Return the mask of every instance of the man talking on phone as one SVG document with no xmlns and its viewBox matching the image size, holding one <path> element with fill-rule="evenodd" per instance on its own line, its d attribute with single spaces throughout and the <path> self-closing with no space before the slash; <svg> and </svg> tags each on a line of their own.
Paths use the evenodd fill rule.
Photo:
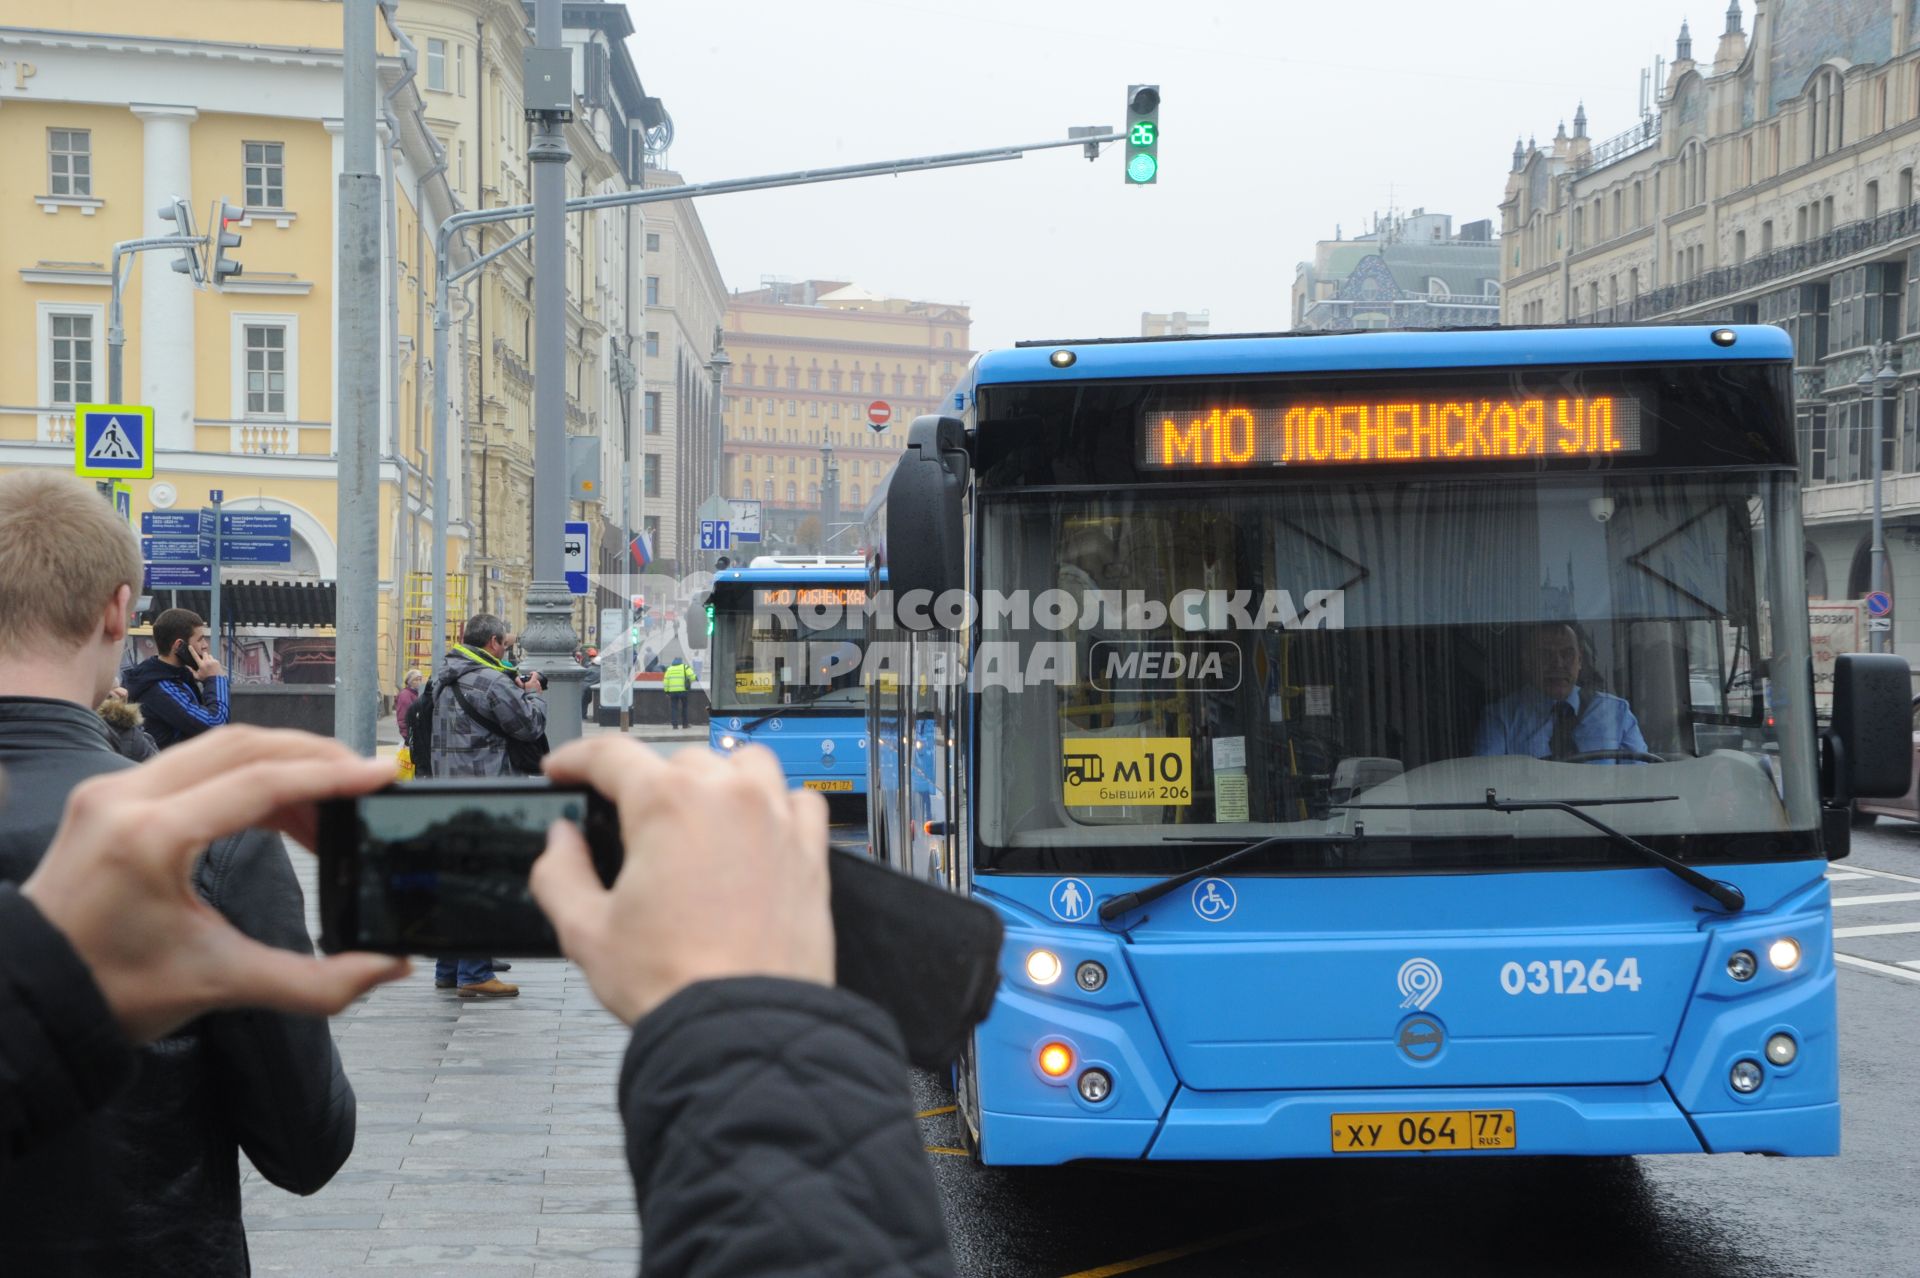
<svg viewBox="0 0 1920 1278">
<path fill-rule="evenodd" d="M 208 626 L 196 612 L 178 607 L 162 612 L 152 625 L 157 654 L 127 671 L 123 680 L 128 700 L 141 709 L 147 732 L 162 750 L 230 721 L 229 684 L 224 667 L 211 655 Z"/>
</svg>

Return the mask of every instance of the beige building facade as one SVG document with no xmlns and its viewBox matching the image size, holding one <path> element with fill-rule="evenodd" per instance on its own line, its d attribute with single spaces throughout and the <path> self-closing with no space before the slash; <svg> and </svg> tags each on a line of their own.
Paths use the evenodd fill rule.
<svg viewBox="0 0 1920 1278">
<path fill-rule="evenodd" d="M 1603 142 L 1589 139 L 1584 109 L 1547 149 L 1516 143 L 1502 207 L 1502 314 L 1506 323 L 1745 322 L 1776 323 L 1793 337 L 1800 454 L 1809 545 L 1806 572 L 1811 598 L 1857 599 L 1868 591 L 1871 478 L 1880 397 L 1860 380 L 1892 364 L 1880 446 L 1897 651 L 1920 659 L 1920 205 L 1915 204 L 1914 173 L 1920 162 L 1920 10 L 1877 0 L 1760 0 L 1747 15 L 1734 0 L 1709 50 L 1683 25 L 1671 66 L 1642 121 Z"/>
<path fill-rule="evenodd" d="M 760 289 L 733 294 L 727 306 L 725 344 L 731 360 L 723 401 L 728 496 L 762 501 L 764 549 L 851 554 L 852 538 L 825 528 L 823 485 L 837 478 L 838 523 L 854 522 L 903 447 L 913 417 L 936 411 L 971 359 L 969 308 L 961 305 L 885 297 L 845 282 L 815 279 L 799 282 L 767 281 Z M 883 429 L 869 426 L 874 416 L 885 417 Z"/>
</svg>

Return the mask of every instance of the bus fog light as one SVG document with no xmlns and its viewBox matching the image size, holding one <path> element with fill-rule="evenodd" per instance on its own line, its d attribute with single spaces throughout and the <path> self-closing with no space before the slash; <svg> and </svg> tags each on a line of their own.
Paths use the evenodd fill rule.
<svg viewBox="0 0 1920 1278">
<path fill-rule="evenodd" d="M 1757 962 L 1755 957 L 1750 951 L 1742 950 L 1732 954 L 1727 963 L 1727 972 L 1734 980 L 1742 982 L 1750 980 L 1757 972 Z"/>
<path fill-rule="evenodd" d="M 1042 1073 L 1054 1079 L 1062 1078 L 1072 1070 L 1073 1054 L 1071 1049 L 1063 1043 L 1051 1042 L 1042 1047 L 1038 1056 L 1038 1062 Z"/>
<path fill-rule="evenodd" d="M 1053 984 L 1061 975 L 1062 965 L 1058 957 L 1052 953 L 1043 949 L 1036 949 L 1027 956 L 1025 966 L 1028 977 L 1037 984 L 1044 986 Z"/>
<path fill-rule="evenodd" d="M 1761 1066 L 1756 1062 L 1749 1060 L 1741 1060 L 1734 1065 L 1730 1073 L 1730 1083 L 1735 1091 L 1742 1094 L 1751 1094 L 1760 1087 L 1764 1077 Z"/>
<path fill-rule="evenodd" d="M 1110 1076 L 1102 1070 L 1096 1068 L 1084 1071 L 1077 1080 L 1077 1089 L 1081 1097 L 1089 1103 L 1098 1104 L 1111 1095 L 1112 1083 Z"/>
<path fill-rule="evenodd" d="M 1794 1038 L 1786 1033 L 1776 1033 L 1768 1039 L 1765 1048 L 1765 1054 L 1768 1061 L 1778 1067 L 1789 1066 L 1797 1057 L 1797 1044 Z"/>
<path fill-rule="evenodd" d="M 1076 969 L 1076 982 L 1081 989 L 1088 992 L 1095 992 L 1102 989 L 1107 979 L 1107 971 L 1100 963 L 1091 960 L 1080 963 Z"/>
<path fill-rule="evenodd" d="M 1792 971 L 1798 964 L 1801 957 L 1801 948 L 1794 938 L 1780 938 L 1770 945 L 1768 951 L 1768 959 L 1775 968 L 1782 971 Z"/>
</svg>

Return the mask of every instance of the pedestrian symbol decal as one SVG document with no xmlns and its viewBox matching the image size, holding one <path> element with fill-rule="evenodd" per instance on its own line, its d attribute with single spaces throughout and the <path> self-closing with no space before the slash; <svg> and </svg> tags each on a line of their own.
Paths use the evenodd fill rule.
<svg viewBox="0 0 1920 1278">
<path fill-rule="evenodd" d="M 1205 921 L 1214 922 L 1224 921 L 1232 915 L 1237 905 L 1237 896 L 1230 883 L 1224 880 L 1210 878 L 1201 881 L 1193 890 L 1192 903 L 1196 913 Z"/>
<path fill-rule="evenodd" d="M 1399 1007 L 1420 1010 L 1427 1008 L 1437 996 L 1442 986 L 1442 974 L 1436 963 L 1424 957 L 1416 957 L 1406 961 L 1399 970 L 1397 977 L 1398 988 L 1403 997 Z"/>
<path fill-rule="evenodd" d="M 1088 918 L 1093 906 L 1093 896 L 1087 884 L 1079 878 L 1066 878 L 1056 882 L 1050 890 L 1049 903 L 1055 916 L 1065 922 L 1076 923 Z"/>
<path fill-rule="evenodd" d="M 118 418 L 110 418 L 88 452 L 88 462 L 125 461 L 138 461 L 139 453 L 120 425 Z"/>
</svg>

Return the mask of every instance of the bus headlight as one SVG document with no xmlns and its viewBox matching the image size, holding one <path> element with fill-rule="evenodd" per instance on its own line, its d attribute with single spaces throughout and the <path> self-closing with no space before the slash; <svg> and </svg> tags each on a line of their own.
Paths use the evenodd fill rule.
<svg viewBox="0 0 1920 1278">
<path fill-rule="evenodd" d="M 1038 985 L 1047 986 L 1058 980 L 1062 971 L 1061 960 L 1052 952 L 1042 949 L 1036 949 L 1027 956 L 1025 966 L 1028 977 Z"/>
<path fill-rule="evenodd" d="M 1727 961 L 1727 973 L 1736 981 L 1743 982 L 1750 980 L 1757 972 L 1757 960 L 1749 950 L 1736 951 Z"/>
<path fill-rule="evenodd" d="M 1798 964 L 1801 957 L 1801 948 L 1795 939 L 1788 937 L 1783 937 L 1771 943 L 1768 950 L 1768 959 L 1775 968 L 1782 971 L 1792 971 Z"/>
<path fill-rule="evenodd" d="M 1729 1080 L 1734 1090 L 1743 1095 L 1752 1093 L 1760 1087 L 1764 1076 L 1761 1066 L 1756 1062 L 1749 1060 L 1740 1060 L 1731 1068 Z"/>
<path fill-rule="evenodd" d="M 1783 1032 L 1772 1035 L 1766 1042 L 1765 1053 L 1767 1060 L 1778 1068 L 1790 1065 L 1797 1057 L 1797 1041 L 1789 1034 Z"/>
<path fill-rule="evenodd" d="M 731 734 L 724 734 L 719 740 L 720 748 L 724 751 L 731 751 L 735 749 L 739 743 L 737 739 Z"/>
</svg>

